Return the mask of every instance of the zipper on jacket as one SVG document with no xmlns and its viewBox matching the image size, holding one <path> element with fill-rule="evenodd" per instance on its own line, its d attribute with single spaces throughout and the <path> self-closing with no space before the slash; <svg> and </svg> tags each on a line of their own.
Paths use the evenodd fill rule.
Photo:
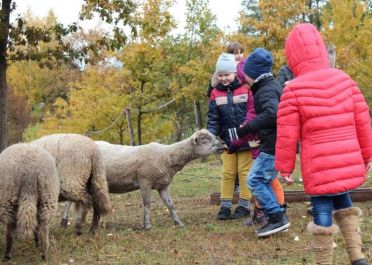
<svg viewBox="0 0 372 265">
<path fill-rule="evenodd" d="M 233 100 L 233 94 L 231 89 L 229 88 L 227 91 L 228 108 L 229 110 L 229 117 L 231 117 L 229 120 L 229 127 L 233 127 L 232 117 L 235 117 L 234 115 L 235 115 Z"/>
</svg>

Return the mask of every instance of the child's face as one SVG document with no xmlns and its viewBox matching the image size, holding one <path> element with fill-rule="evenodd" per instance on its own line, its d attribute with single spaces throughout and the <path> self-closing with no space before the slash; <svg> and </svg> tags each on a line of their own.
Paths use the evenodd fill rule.
<svg viewBox="0 0 372 265">
<path fill-rule="evenodd" d="M 222 85 L 226 86 L 230 84 L 235 80 L 236 74 L 237 73 L 223 72 L 218 72 L 217 74 L 217 78 L 218 82 L 224 84 Z"/>
<path fill-rule="evenodd" d="M 242 60 L 243 60 L 244 56 L 244 52 L 240 51 L 242 50 L 238 50 L 234 52 L 235 61 L 238 62 Z"/>
</svg>

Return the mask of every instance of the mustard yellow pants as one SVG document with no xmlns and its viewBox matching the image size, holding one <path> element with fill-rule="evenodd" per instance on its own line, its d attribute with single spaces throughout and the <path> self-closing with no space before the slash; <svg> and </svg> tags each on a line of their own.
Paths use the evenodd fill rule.
<svg viewBox="0 0 372 265">
<path fill-rule="evenodd" d="M 222 162 L 221 189 L 221 200 L 232 200 L 234 191 L 234 184 L 236 175 L 238 175 L 239 179 L 240 199 L 251 200 L 251 193 L 247 186 L 246 182 L 247 174 L 251 166 L 253 161 L 251 151 L 247 150 L 248 151 L 240 151 L 233 154 L 229 154 L 225 151 L 221 156 Z"/>
</svg>

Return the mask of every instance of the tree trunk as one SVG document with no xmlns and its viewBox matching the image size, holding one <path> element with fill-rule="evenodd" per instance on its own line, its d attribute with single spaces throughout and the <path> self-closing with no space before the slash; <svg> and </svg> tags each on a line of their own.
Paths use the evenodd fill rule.
<svg viewBox="0 0 372 265">
<path fill-rule="evenodd" d="M 195 114 L 196 128 L 199 130 L 203 128 L 203 125 L 201 112 L 200 101 L 198 100 L 194 102 L 194 110 Z M 206 162 L 207 157 L 206 156 L 202 156 L 199 161 L 203 163 Z"/>
<path fill-rule="evenodd" d="M 0 152 L 7 147 L 8 134 L 7 117 L 7 80 L 6 76 L 7 68 L 6 56 L 7 52 L 7 44 L 9 33 L 9 22 L 10 12 L 11 0 L 2 0 L 2 8 L 0 14 L 1 21 L 0 24 Z"/>
<path fill-rule="evenodd" d="M 140 91 L 140 106 L 138 108 L 137 126 L 138 142 L 139 145 L 142 145 L 142 132 L 141 128 L 142 118 L 142 99 L 144 91 L 144 88 L 145 82 L 141 80 Z"/>
<path fill-rule="evenodd" d="M 6 75 L 7 67 L 6 62 L 1 55 L 0 62 L 0 136 L 0 152 L 4 150 L 7 146 L 8 135 L 7 116 L 7 88 Z"/>
<path fill-rule="evenodd" d="M 195 116 L 196 128 L 199 130 L 203 128 L 202 116 L 201 112 L 200 101 L 198 100 L 194 102 L 194 108 Z"/>
<path fill-rule="evenodd" d="M 142 135 L 141 127 L 142 115 L 141 108 L 138 109 L 137 126 L 137 137 L 138 145 L 142 145 L 142 139 L 141 141 Z"/>
<path fill-rule="evenodd" d="M 128 108 L 125 110 L 128 124 L 128 128 L 130 139 L 130 145 L 134 146 L 135 144 L 135 140 L 134 133 L 133 129 L 132 120 L 131 112 L 129 108 Z"/>
<path fill-rule="evenodd" d="M 183 96 L 180 102 L 180 105 L 177 110 L 176 115 L 176 130 L 175 141 L 178 142 L 182 139 L 183 129 L 184 131 L 185 115 L 185 99 Z"/>
</svg>

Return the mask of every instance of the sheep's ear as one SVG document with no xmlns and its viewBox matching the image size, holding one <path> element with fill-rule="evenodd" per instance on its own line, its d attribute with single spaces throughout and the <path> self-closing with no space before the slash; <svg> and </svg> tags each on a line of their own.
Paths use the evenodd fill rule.
<svg viewBox="0 0 372 265">
<path fill-rule="evenodd" d="M 199 136 L 194 136 L 192 139 L 192 144 L 197 145 L 199 140 L 198 137 Z"/>
</svg>

